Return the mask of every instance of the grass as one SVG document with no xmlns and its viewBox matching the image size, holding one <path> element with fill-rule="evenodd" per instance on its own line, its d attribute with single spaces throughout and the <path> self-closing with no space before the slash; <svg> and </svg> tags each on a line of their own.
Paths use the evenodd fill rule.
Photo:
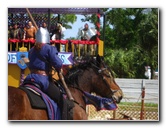
<svg viewBox="0 0 166 128">
<path fill-rule="evenodd" d="M 133 102 L 135 103 L 131 102 L 122 102 L 117 105 L 126 105 L 131 106 L 129 105 L 134 106 L 132 105 L 137 106 L 141 106 L 141 102 L 136 102 L 138 103 Z M 144 106 L 147 107 L 158 107 L 158 104 L 152 103 L 144 103 Z"/>
<path fill-rule="evenodd" d="M 140 111 L 141 109 L 141 102 L 134 103 L 132 102 L 122 102 L 118 104 L 119 110 L 122 111 Z M 144 103 L 144 110 L 147 112 L 158 112 L 158 108 L 159 110 L 158 105 L 159 104 L 152 103 Z"/>
</svg>

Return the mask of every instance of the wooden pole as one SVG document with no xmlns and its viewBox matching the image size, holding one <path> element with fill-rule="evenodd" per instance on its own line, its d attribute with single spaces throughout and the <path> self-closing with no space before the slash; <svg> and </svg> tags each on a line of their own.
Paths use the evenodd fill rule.
<svg viewBox="0 0 166 128">
<path fill-rule="evenodd" d="M 97 23 L 96 27 L 97 25 L 97 29 L 96 40 L 98 44 L 100 40 L 100 9 L 98 9 L 97 18 Z M 95 53 L 97 56 L 98 54 L 98 50 L 96 50 Z M 97 48 L 98 49 L 98 45 L 97 46 L 96 44 Z"/>
<path fill-rule="evenodd" d="M 34 19 L 31 14 L 28 8 L 26 8 L 26 10 L 32 22 L 36 28 L 37 30 L 38 28 L 38 27 L 35 21 L 34 20 Z"/>
<path fill-rule="evenodd" d="M 144 110 L 144 104 L 145 90 L 145 84 L 143 79 L 142 81 L 142 96 L 141 107 L 140 120 L 144 120 L 144 113 L 145 115 Z"/>
<path fill-rule="evenodd" d="M 106 12 L 103 16 L 103 39 L 104 45 L 102 46 L 105 47 L 105 30 L 107 17 Z M 104 50 L 103 52 L 105 55 L 105 51 L 104 48 L 102 49 Z M 100 47 L 100 46 L 99 45 L 99 47 Z"/>
<path fill-rule="evenodd" d="M 116 119 L 116 110 L 114 110 L 113 113 L 113 119 Z"/>
<path fill-rule="evenodd" d="M 48 26 L 48 28 L 47 26 L 49 33 L 50 31 L 51 23 L 50 25 L 51 21 L 50 23 L 51 19 L 51 15 L 50 14 L 51 10 L 49 8 L 48 11 L 48 24 L 47 22 Z"/>
<path fill-rule="evenodd" d="M 64 88 L 66 91 L 67 95 L 69 99 L 70 100 L 74 101 L 74 99 L 70 91 L 67 86 L 67 84 L 66 84 L 63 76 L 61 70 L 59 73 L 59 77 L 63 84 L 62 84 Z"/>
</svg>

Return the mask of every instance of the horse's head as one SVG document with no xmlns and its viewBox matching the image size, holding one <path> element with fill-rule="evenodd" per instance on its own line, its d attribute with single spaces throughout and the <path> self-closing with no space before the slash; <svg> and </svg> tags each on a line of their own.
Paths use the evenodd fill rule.
<svg viewBox="0 0 166 128">
<path fill-rule="evenodd" d="M 94 92 L 102 97 L 111 98 L 119 104 L 123 96 L 123 92 L 122 91 L 115 81 L 113 75 L 106 65 L 105 64 L 103 58 L 99 56 L 96 57 L 96 59 L 92 58 L 88 56 L 89 57 L 86 57 L 80 61 L 79 62 L 75 62 L 75 66 L 74 66 L 68 71 L 67 72 L 66 77 L 66 81 L 68 85 L 72 85 L 81 89 L 81 90 L 89 92 L 89 93 Z"/>
<path fill-rule="evenodd" d="M 112 73 L 111 72 L 110 68 L 109 70 L 108 68 L 105 64 L 103 58 L 99 56 L 97 56 L 96 60 L 96 64 L 94 66 L 96 71 L 96 75 L 93 86 L 93 91 L 97 94 L 103 97 L 111 98 L 118 103 L 120 103 L 121 100 L 123 96 L 123 92 L 122 91 L 115 81 Z"/>
</svg>

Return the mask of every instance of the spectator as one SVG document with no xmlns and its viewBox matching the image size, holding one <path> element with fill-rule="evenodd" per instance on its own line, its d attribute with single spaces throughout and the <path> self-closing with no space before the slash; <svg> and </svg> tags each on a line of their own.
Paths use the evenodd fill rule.
<svg viewBox="0 0 166 128">
<path fill-rule="evenodd" d="M 55 24 L 55 28 L 52 32 L 51 39 L 54 40 L 61 40 L 63 32 L 66 30 L 65 27 L 63 27 L 61 22 L 59 22 Z M 60 44 L 58 44 L 60 43 L 56 44 L 57 50 L 60 51 Z"/>
<path fill-rule="evenodd" d="M 27 26 L 24 28 L 24 32 L 23 39 L 30 40 L 34 40 L 35 39 L 35 35 L 37 31 L 37 29 L 33 26 L 31 21 L 29 21 Z M 34 44 L 31 43 L 31 48 Z M 25 45 L 26 47 L 27 42 Z"/>
<path fill-rule="evenodd" d="M 33 26 L 31 21 L 29 21 L 28 24 L 24 29 L 24 35 L 23 39 L 35 39 L 35 36 L 37 29 Z"/>
<path fill-rule="evenodd" d="M 21 40 L 22 38 L 23 33 L 22 32 L 20 28 L 18 28 L 18 24 L 16 22 L 15 24 L 14 22 L 13 27 L 10 31 L 9 35 L 9 39 L 16 39 Z M 16 47 L 16 43 L 12 43 L 12 51 L 18 51 L 18 48 L 22 46 L 21 45 L 19 42 L 18 47 Z"/>
<path fill-rule="evenodd" d="M 42 26 L 43 28 L 47 28 L 47 24 L 44 22 L 43 21 Z"/>
</svg>

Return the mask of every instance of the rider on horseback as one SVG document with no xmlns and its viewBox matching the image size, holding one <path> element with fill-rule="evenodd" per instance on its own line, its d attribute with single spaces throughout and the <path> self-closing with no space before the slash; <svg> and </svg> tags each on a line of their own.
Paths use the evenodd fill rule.
<svg viewBox="0 0 166 128">
<path fill-rule="evenodd" d="M 41 87 L 38 87 L 52 99 L 57 103 L 61 110 L 63 107 L 62 103 L 63 105 L 65 101 L 66 100 L 64 100 L 59 88 L 58 87 L 54 82 L 52 78 L 52 67 L 56 69 L 56 71 L 60 72 L 62 67 L 62 62 L 60 58 L 58 56 L 58 52 L 56 48 L 46 43 L 50 43 L 50 38 L 48 30 L 42 27 L 40 27 L 37 32 L 36 35 L 36 41 L 35 46 L 30 49 L 28 56 L 30 63 L 29 61 L 28 66 L 29 68 L 31 73 L 25 78 L 24 82 L 33 82 L 39 85 Z"/>
</svg>

